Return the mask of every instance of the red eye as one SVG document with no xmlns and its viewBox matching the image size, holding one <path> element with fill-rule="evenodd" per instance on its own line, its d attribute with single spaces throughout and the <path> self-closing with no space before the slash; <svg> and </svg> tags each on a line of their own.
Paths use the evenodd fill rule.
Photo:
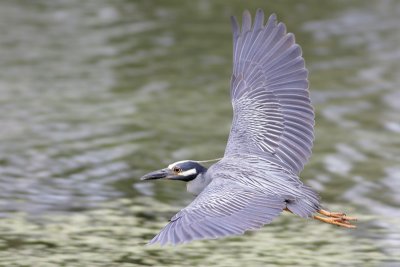
<svg viewBox="0 0 400 267">
<path fill-rule="evenodd" d="M 174 168 L 173 166 L 173 170 L 175 173 L 179 173 L 182 172 L 182 169 L 176 166 Z"/>
</svg>

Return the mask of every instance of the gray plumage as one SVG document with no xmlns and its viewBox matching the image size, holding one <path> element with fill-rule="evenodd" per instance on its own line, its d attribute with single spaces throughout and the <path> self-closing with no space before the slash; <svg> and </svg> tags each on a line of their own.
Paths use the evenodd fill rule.
<svg viewBox="0 0 400 267">
<path fill-rule="evenodd" d="M 302 217 L 309 217 L 320 208 L 318 195 L 310 188 L 302 184 L 298 176 L 311 154 L 313 139 L 314 114 L 309 97 L 307 76 L 308 76 L 301 53 L 301 49 L 295 42 L 293 34 L 287 33 L 284 24 L 276 22 L 276 15 L 271 15 L 264 26 L 264 12 L 258 9 L 252 26 L 250 13 L 246 10 L 243 15 L 241 30 L 236 19 L 232 16 L 233 40 L 233 73 L 231 81 L 231 98 L 234 112 L 232 126 L 224 156 L 221 160 L 208 169 L 194 168 L 198 163 L 191 161 L 184 161 L 171 164 L 166 170 L 176 173 L 173 179 L 187 180 L 188 191 L 199 194 L 192 203 L 175 215 L 167 225 L 150 243 L 177 244 L 193 240 L 215 238 L 242 234 L 246 231 L 257 229 L 270 222 L 286 208 Z"/>
</svg>

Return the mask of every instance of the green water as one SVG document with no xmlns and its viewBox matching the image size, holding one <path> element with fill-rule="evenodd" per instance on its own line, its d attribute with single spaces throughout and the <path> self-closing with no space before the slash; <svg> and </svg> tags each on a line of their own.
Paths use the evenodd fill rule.
<svg viewBox="0 0 400 267">
<path fill-rule="evenodd" d="M 0 266 L 302 266 L 400 266 L 400 75 L 400 2 L 396 1 L 233 1 L 129 1 L 125 0 L 69 1 L 17 1 L 0 1 Z M 260 230 L 240 237 L 198 242 L 176 247 L 144 246 L 166 224 L 168 219 L 192 200 L 183 183 L 174 182 L 140 183 L 137 178 L 145 173 L 181 159 L 206 159 L 219 157 L 223 154 L 231 120 L 229 85 L 231 69 L 231 39 L 229 15 L 239 15 L 246 7 L 253 12 L 258 6 L 268 14 L 275 12 L 301 44 L 310 74 L 311 94 L 316 111 L 316 138 L 312 157 L 302 174 L 303 180 L 320 192 L 325 205 L 332 210 L 343 211 L 360 218 L 357 230 L 346 230 L 286 214 Z"/>
</svg>

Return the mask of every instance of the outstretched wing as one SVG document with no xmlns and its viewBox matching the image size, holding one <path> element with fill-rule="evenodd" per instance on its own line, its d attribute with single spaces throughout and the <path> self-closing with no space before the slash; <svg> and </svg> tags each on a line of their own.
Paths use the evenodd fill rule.
<svg viewBox="0 0 400 267">
<path fill-rule="evenodd" d="M 254 25 L 251 27 L 251 16 L 248 11 L 244 11 L 241 31 L 235 17 L 232 17 L 233 37 L 233 73 L 231 83 L 231 95 L 234 114 L 231 130 L 226 150 L 224 155 L 245 153 L 258 154 L 269 158 L 273 157 L 297 174 L 301 171 L 310 156 L 314 137 L 314 113 L 310 100 L 308 89 L 307 71 L 304 63 L 300 46 L 295 43 L 294 35 L 286 32 L 285 24 L 281 23 L 277 24 L 275 15 L 271 15 L 267 22 L 264 26 L 264 12 L 259 9 L 256 14 Z"/>
<path fill-rule="evenodd" d="M 230 180 L 222 179 L 214 179 L 190 205 L 183 209 L 173 217 L 168 225 L 157 235 L 148 244 L 160 243 L 162 246 L 169 243 L 177 244 L 199 239 L 208 239 L 243 234 L 246 230 L 257 229 L 270 222 L 281 213 L 285 206 L 284 200 L 280 199 L 276 196 L 270 196 L 258 191 L 236 184 Z"/>
</svg>

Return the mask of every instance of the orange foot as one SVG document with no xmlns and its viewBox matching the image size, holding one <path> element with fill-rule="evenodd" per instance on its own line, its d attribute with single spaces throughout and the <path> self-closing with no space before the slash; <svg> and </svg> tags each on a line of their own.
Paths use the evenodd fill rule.
<svg viewBox="0 0 400 267">
<path fill-rule="evenodd" d="M 346 214 L 338 212 L 331 212 L 321 209 L 318 211 L 316 211 L 320 214 L 325 216 L 314 215 L 313 218 L 320 221 L 331 224 L 347 228 L 356 228 L 356 226 L 351 224 L 351 221 L 356 221 L 358 220 L 354 217 L 350 217 L 346 216 Z"/>
</svg>

